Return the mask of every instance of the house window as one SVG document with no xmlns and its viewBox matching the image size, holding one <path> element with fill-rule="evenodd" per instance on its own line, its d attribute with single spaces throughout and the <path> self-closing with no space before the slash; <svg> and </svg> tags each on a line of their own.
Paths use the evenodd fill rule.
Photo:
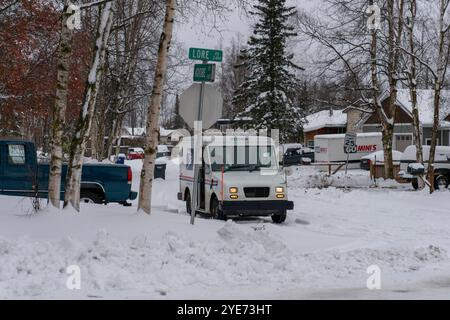
<svg viewBox="0 0 450 320">
<path fill-rule="evenodd" d="M 310 140 L 307 142 L 307 146 L 310 148 L 314 148 L 314 140 Z"/>
</svg>

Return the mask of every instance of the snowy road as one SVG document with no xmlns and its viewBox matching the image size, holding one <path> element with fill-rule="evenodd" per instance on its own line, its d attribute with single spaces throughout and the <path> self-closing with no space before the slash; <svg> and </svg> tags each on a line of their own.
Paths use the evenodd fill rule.
<svg viewBox="0 0 450 320">
<path fill-rule="evenodd" d="M 176 200 L 178 170 L 173 163 L 168 164 L 167 180 L 157 180 L 154 187 L 154 211 L 151 216 L 136 214 L 136 206 L 128 208 L 117 205 L 100 206 L 84 205 L 80 214 L 48 211 L 33 215 L 29 213 L 30 199 L 0 197 L 0 298 L 170 298 L 175 299 L 198 298 L 238 299 L 242 298 L 283 299 L 333 299 L 450 298 L 450 227 L 449 192 L 440 192 L 430 195 L 426 192 L 413 192 L 404 187 L 399 190 L 360 187 L 367 183 L 366 172 L 360 172 L 344 183 L 356 184 L 359 188 L 346 189 L 331 187 L 322 189 L 305 187 L 318 180 L 316 172 L 300 167 L 290 179 L 290 197 L 295 203 L 295 210 L 289 214 L 285 225 L 270 224 L 270 219 L 250 219 L 233 222 L 197 219 L 195 225 L 191 226 L 182 202 Z M 66 288 L 67 275 L 65 271 L 68 265 L 78 265 L 81 269 L 81 290 L 70 290 Z M 366 289 L 367 267 L 377 265 L 381 270 L 381 290 Z M 139 161 L 132 161 L 134 176 L 138 177 Z M 338 176 L 331 184 L 341 186 L 343 178 Z M 134 179 L 134 190 L 138 189 L 138 180 Z"/>
</svg>

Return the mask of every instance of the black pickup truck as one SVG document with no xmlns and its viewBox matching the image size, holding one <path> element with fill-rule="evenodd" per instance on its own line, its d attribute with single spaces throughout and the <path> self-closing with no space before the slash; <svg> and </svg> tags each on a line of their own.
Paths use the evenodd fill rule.
<svg viewBox="0 0 450 320">
<path fill-rule="evenodd" d="M 0 194 L 4 195 L 21 196 L 37 196 L 41 198 L 48 198 L 48 181 L 50 168 L 48 163 L 38 163 L 36 149 L 32 142 L 10 139 L 0 139 Z M 120 203 L 124 205 L 129 205 L 126 200 L 134 200 L 137 196 L 136 192 L 131 191 L 132 175 L 131 167 L 124 165 L 94 163 L 96 164 L 83 164 L 80 197 L 83 202 L 107 204 L 113 202 Z M 61 199 L 64 195 L 65 185 L 65 180 L 67 169 L 67 165 L 63 165 L 61 193 Z"/>
</svg>

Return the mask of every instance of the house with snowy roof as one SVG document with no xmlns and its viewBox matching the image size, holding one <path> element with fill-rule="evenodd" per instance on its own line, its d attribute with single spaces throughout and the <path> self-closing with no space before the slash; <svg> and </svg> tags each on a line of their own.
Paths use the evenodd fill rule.
<svg viewBox="0 0 450 320">
<path fill-rule="evenodd" d="M 397 106 L 395 119 L 393 149 L 400 151 L 404 151 L 406 147 L 414 143 L 413 132 L 413 125 L 412 106 L 409 89 L 399 89 L 397 99 L 396 106 Z M 417 106 L 418 107 L 421 132 L 422 144 L 427 145 L 431 144 L 431 134 L 433 123 L 434 109 L 433 105 L 434 99 L 434 90 L 417 90 L 418 99 Z M 358 132 L 381 132 L 381 122 L 377 113 L 372 113 L 362 112 L 361 109 L 350 106 L 342 111 L 347 114 L 347 131 Z M 439 117 L 440 119 L 438 135 L 438 145 L 450 146 L 450 90 L 443 90 Z M 381 99 L 383 107 L 386 111 L 389 103 L 389 97 L 386 93 Z"/>
<path fill-rule="evenodd" d="M 312 114 L 307 116 L 305 120 L 305 124 L 303 125 L 304 139 L 304 144 L 309 147 L 314 148 L 314 138 L 316 135 L 327 134 L 332 134 L 345 133 L 347 128 L 347 113 L 344 113 L 343 110 L 334 110 L 332 107 L 328 110 L 323 110 Z"/>
</svg>

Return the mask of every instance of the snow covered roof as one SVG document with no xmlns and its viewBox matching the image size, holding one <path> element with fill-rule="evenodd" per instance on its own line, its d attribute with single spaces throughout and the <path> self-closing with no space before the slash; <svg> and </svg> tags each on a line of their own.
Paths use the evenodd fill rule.
<svg viewBox="0 0 450 320">
<path fill-rule="evenodd" d="M 423 126 L 430 126 L 433 124 L 434 106 L 433 108 L 434 96 L 434 90 L 417 90 L 418 100 L 419 119 Z M 440 118 L 441 120 L 441 126 L 450 127 L 450 122 L 442 120 L 450 114 L 450 90 L 442 90 L 441 95 L 442 97 L 440 110 L 441 110 Z M 398 91 L 397 100 L 401 106 L 410 114 L 412 114 L 412 106 L 409 89 L 399 89 Z"/>
<path fill-rule="evenodd" d="M 322 139 L 344 139 L 346 134 L 325 134 L 321 135 L 316 135 L 315 138 Z M 359 138 L 372 137 L 381 137 L 382 133 L 380 132 L 369 132 L 365 133 L 357 133 L 357 137 Z"/>
<path fill-rule="evenodd" d="M 130 135 L 128 136 L 133 136 L 133 129 L 134 131 L 134 136 L 141 136 L 145 135 L 146 128 L 137 127 L 133 128 L 129 127 L 124 127 L 123 129 L 125 134 Z"/>
<path fill-rule="evenodd" d="M 175 131 L 177 130 L 169 130 L 162 127 L 160 127 L 160 136 L 168 136 L 170 135 Z"/>
<path fill-rule="evenodd" d="M 304 132 L 308 132 L 316 130 L 327 127 L 346 127 L 347 119 L 347 114 L 342 111 L 344 110 L 333 110 L 332 112 L 329 110 L 324 110 L 311 114 L 306 117 L 306 122 L 303 127 Z"/>
</svg>

